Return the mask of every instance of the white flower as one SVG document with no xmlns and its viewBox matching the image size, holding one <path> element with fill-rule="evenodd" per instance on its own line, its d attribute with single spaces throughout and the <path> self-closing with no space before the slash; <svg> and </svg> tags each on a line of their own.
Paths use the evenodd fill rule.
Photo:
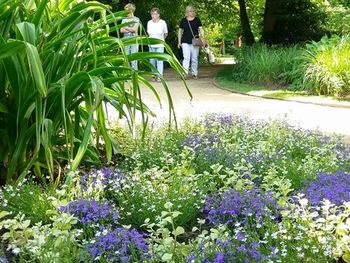
<svg viewBox="0 0 350 263">
<path fill-rule="evenodd" d="M 300 199 L 299 202 L 302 206 L 306 206 L 308 204 L 308 200 L 304 198 L 302 199 Z"/>
</svg>

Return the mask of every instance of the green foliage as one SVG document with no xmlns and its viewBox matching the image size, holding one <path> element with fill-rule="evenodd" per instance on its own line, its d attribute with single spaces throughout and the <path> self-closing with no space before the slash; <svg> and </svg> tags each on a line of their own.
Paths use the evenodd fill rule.
<svg viewBox="0 0 350 263">
<path fill-rule="evenodd" d="M 266 45 L 259 44 L 252 47 L 248 47 L 242 48 L 238 59 L 238 63 L 233 67 L 233 75 L 232 79 L 235 81 L 246 82 L 275 86 L 276 85 L 286 85 L 290 83 L 292 73 L 297 65 L 295 59 L 300 53 L 300 49 L 296 46 L 290 48 L 274 47 L 269 47 Z"/>
<path fill-rule="evenodd" d="M 326 32 L 321 21 L 324 21 L 326 17 L 326 13 L 323 7 L 322 3 L 312 0 L 291 0 L 287 2 L 276 0 L 267 0 L 265 9 L 264 28 L 262 39 L 265 43 L 276 44 L 289 44 L 303 42 L 311 40 L 319 40 Z"/>
<path fill-rule="evenodd" d="M 75 218 L 70 215 L 66 214 L 51 216 L 52 224 L 42 224 L 41 222 L 34 224 L 21 213 L 20 213 L 12 219 L 7 219 L 0 221 L 0 229 L 4 229 L 6 232 L 1 236 L 1 240 L 9 244 L 8 249 L 12 251 L 17 257 L 19 262 L 26 262 L 34 260 L 39 263 L 52 262 L 54 263 L 79 262 L 81 250 L 77 242 L 77 238 L 80 233 L 71 227 L 77 222 Z"/>
<path fill-rule="evenodd" d="M 99 164 L 99 150 L 103 147 L 108 163 L 116 146 L 110 136 L 106 123 L 105 103 L 112 105 L 121 117 L 126 119 L 130 127 L 134 125 L 136 112 L 141 111 L 142 119 L 146 123 L 146 114 L 150 113 L 149 109 L 143 104 L 140 93 L 140 82 L 153 91 L 159 101 L 157 94 L 146 78 L 158 73 L 150 66 L 149 58 L 155 56 L 168 62 L 181 73 L 182 68 L 167 45 L 167 53 L 158 55 L 141 52 L 129 55 L 124 52 L 124 45 L 135 44 L 154 43 L 145 37 L 120 39 L 118 22 L 125 16 L 125 12 L 110 13 L 108 7 L 98 2 L 78 2 L 74 0 L 55 2 L 44 0 L 35 2 L 5 0 L 0 5 L 0 76 L 0 120 L 2 124 L 0 130 L 0 163 L 1 183 L 9 183 L 26 176 L 28 170 L 33 170 L 38 177 L 48 172 L 51 182 L 58 182 L 61 178 L 55 178 L 58 169 L 69 164 L 70 169 L 75 170 L 83 159 L 87 163 Z M 130 60 L 137 60 L 145 64 L 146 71 L 135 71 L 128 66 Z M 109 32 L 116 32 L 117 37 L 110 37 Z M 170 112 L 173 106 L 169 96 Z M 164 89 L 169 89 L 164 82 Z"/>
<path fill-rule="evenodd" d="M 144 172 L 136 171 L 126 174 L 128 179 L 123 183 L 113 182 L 111 189 L 106 191 L 107 198 L 113 201 L 116 205 L 120 207 L 120 222 L 124 224 L 130 224 L 135 227 L 139 228 L 147 218 L 154 222 L 162 212 L 163 207 L 167 202 L 171 202 L 176 210 L 181 211 L 181 214 L 177 217 L 175 221 L 177 225 L 186 226 L 194 221 L 198 215 L 204 199 L 204 196 L 207 191 L 207 183 L 209 178 L 193 174 L 193 170 L 186 167 L 184 158 L 184 164 L 173 168 L 169 171 L 154 168 L 148 169 Z"/>
<path fill-rule="evenodd" d="M 26 217 L 29 220 L 33 223 L 37 223 L 41 221 L 44 223 L 48 223 L 50 220 L 50 216 L 46 212 L 54 208 L 45 191 L 42 187 L 38 185 L 33 183 L 24 182 L 19 184 L 15 188 L 10 185 L 6 186 L 1 191 L 2 193 L 0 197 L 2 200 L 0 207 L 1 210 L 10 212 L 11 214 L 16 215 L 22 212 Z"/>
<path fill-rule="evenodd" d="M 325 37 L 319 42 L 312 42 L 306 46 L 306 52 L 304 52 L 302 59 L 302 64 L 301 66 L 304 71 L 303 80 L 303 87 L 315 94 L 329 95 L 342 97 L 350 94 L 350 64 L 349 60 L 350 56 L 350 36 L 344 36 L 342 37 L 334 36 L 330 38 Z"/>
<path fill-rule="evenodd" d="M 327 16 L 325 28 L 326 26 L 327 30 L 334 34 L 345 34 L 349 33 L 350 29 L 350 6 L 347 7 L 342 5 L 329 5 L 331 6 L 327 6 Z"/>
<path fill-rule="evenodd" d="M 173 209 L 173 204 L 170 202 L 168 202 L 163 205 L 166 210 L 162 210 L 161 215 L 158 217 L 157 222 L 153 223 L 150 219 L 146 219 L 143 226 L 147 228 L 147 232 L 149 233 L 149 239 L 151 242 L 151 246 L 150 250 L 152 251 L 153 259 L 156 262 L 181 262 L 183 257 L 188 254 L 188 247 L 183 243 L 178 242 L 179 237 L 185 233 L 185 229 L 175 223 L 177 217 L 181 215 L 182 213 Z"/>
<path fill-rule="evenodd" d="M 340 171 L 347 178 L 350 165 L 349 146 L 337 137 L 328 137 L 316 132 L 304 131 L 280 121 L 269 122 L 255 121 L 240 116 L 226 115 L 209 115 L 197 122 L 191 121 L 167 133 L 169 126 L 146 130 L 144 143 L 139 145 L 140 138 L 132 139 L 131 133 L 126 133 L 128 138 L 123 142 L 128 146 L 124 153 L 127 157 L 127 165 L 119 165 L 129 170 L 107 169 L 93 170 L 86 174 L 70 171 L 71 183 L 63 185 L 54 195 L 47 198 L 54 205 L 45 214 L 51 216 L 47 223 L 39 222 L 35 224 L 22 213 L 14 214 L 0 210 L 0 228 L 3 232 L 1 238 L 10 252 L 18 254 L 19 262 L 33 261 L 38 262 L 77 262 L 81 260 L 99 260 L 107 263 L 107 257 L 122 250 L 111 251 L 109 244 L 115 242 L 108 235 L 116 224 L 123 223 L 122 229 L 134 227 L 149 232 L 145 237 L 149 253 L 141 262 L 182 262 L 215 260 L 224 254 L 226 262 L 243 262 L 247 259 L 266 258 L 276 261 L 289 262 L 331 262 L 341 257 L 346 263 L 349 258 L 349 224 L 350 202 L 342 202 L 342 198 L 349 198 L 344 191 L 339 191 L 339 206 L 323 200 L 319 206 L 311 206 L 302 195 L 292 196 L 297 191 L 304 187 L 306 181 L 313 180 L 321 173 Z M 121 218 L 110 220 L 111 214 L 92 208 L 86 216 L 100 219 L 85 227 L 73 216 L 62 212 L 61 207 L 71 200 L 78 200 L 82 198 L 99 203 L 114 202 Z M 97 241 L 107 249 L 101 259 L 87 251 Z M 277 199 L 279 205 L 269 212 L 260 197 L 271 199 L 273 205 Z M 9 191 L 0 198 L 5 208 L 13 197 Z M 227 156 L 222 159 L 216 159 L 218 149 Z M 227 222 L 212 220 L 222 216 L 227 217 Z M 257 199 L 251 194 L 253 188 L 258 191 Z M 128 255 L 136 262 L 133 258 L 135 251 L 131 249 Z M 115 134 L 124 135 L 123 131 L 117 129 Z M 233 210 L 238 206 L 243 207 L 237 213 Z M 96 229 L 95 236 L 91 234 L 92 228 Z M 22 207 L 19 201 L 12 205 Z M 233 193 L 232 198 L 224 194 Z"/>
</svg>

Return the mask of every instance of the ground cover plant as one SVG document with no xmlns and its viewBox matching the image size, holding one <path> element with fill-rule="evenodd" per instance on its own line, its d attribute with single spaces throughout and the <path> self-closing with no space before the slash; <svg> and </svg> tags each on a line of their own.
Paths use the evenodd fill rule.
<svg viewBox="0 0 350 263">
<path fill-rule="evenodd" d="M 140 137 L 134 138 L 120 127 L 115 130 L 115 138 L 121 145 L 121 160 L 113 166 L 73 172 L 66 175 L 70 180 L 55 190 L 36 183 L 33 177 L 15 187 L 8 185 L 0 191 L 0 228 L 3 247 L 0 255 L 3 261 L 39 262 L 74 262 L 233 262 L 284 262 L 350 262 L 349 239 L 350 229 L 349 225 L 350 205 L 349 185 L 350 171 L 350 147 L 338 136 L 327 136 L 314 131 L 307 131 L 288 125 L 282 121 L 266 122 L 233 115 L 208 115 L 198 122 L 186 121 L 177 130 L 167 127 L 149 127 L 145 134 L 140 127 Z M 23 200 L 32 194 L 38 201 L 38 209 L 32 209 L 33 203 Z"/>
</svg>

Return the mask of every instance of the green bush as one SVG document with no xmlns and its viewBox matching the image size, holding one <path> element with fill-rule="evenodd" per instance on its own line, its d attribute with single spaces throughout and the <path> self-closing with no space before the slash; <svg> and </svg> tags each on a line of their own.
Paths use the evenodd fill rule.
<svg viewBox="0 0 350 263">
<path fill-rule="evenodd" d="M 33 224 L 40 222 L 45 223 L 50 223 L 50 216 L 45 213 L 49 210 L 55 209 L 49 199 L 47 194 L 43 188 L 37 184 L 25 182 L 24 184 L 20 184 L 16 187 L 8 186 L 1 190 L 3 196 L 2 198 L 0 192 L 0 200 L 3 199 L 0 206 L 0 210 L 7 211 L 11 213 L 14 216 L 22 212 Z"/>
<path fill-rule="evenodd" d="M 49 174 L 54 181 L 58 170 L 67 165 L 74 171 L 82 160 L 88 163 L 99 164 L 100 148 L 103 148 L 108 162 L 112 157 L 112 153 L 116 146 L 111 139 L 106 123 L 105 103 L 112 105 L 121 117 L 126 118 L 130 126 L 134 125 L 136 112 L 141 110 L 144 121 L 149 110 L 142 102 L 139 82 L 143 83 L 158 95 L 146 78 L 158 73 L 150 66 L 149 57 L 155 57 L 166 61 L 181 73 L 182 68 L 167 44 L 167 53 L 157 55 L 143 52 L 126 55 L 124 51 L 125 45 L 158 43 L 161 41 L 151 40 L 142 36 L 123 39 L 119 37 L 120 20 L 127 15 L 125 11 L 110 13 L 109 7 L 96 1 L 81 2 L 73 0 L 61 1 L 38 0 L 34 2 L 29 0 L 21 1 L 5 0 L 0 3 L 0 172 L 0 184 L 12 182 L 27 175 L 28 170 L 32 170 L 37 175 Z M 136 71 L 129 67 L 130 60 L 136 60 L 145 65 L 146 70 Z M 113 32 L 118 36 L 110 37 L 109 32 Z M 170 110 L 173 105 L 169 97 Z"/>
<path fill-rule="evenodd" d="M 302 82 L 303 87 L 308 90 L 313 94 L 338 96 L 341 97 L 350 95 L 350 36 L 334 36 L 330 38 L 324 37 L 320 42 L 312 42 L 306 46 L 306 52 L 303 53 L 301 66 L 304 71 Z"/>
<path fill-rule="evenodd" d="M 239 55 L 237 64 L 233 68 L 233 80 L 241 82 L 247 82 L 268 85 L 285 85 L 289 84 L 292 77 L 292 74 L 296 65 L 295 57 L 298 57 L 301 51 L 297 46 L 289 47 L 271 47 L 259 44 L 252 47 L 244 47 Z"/>
</svg>

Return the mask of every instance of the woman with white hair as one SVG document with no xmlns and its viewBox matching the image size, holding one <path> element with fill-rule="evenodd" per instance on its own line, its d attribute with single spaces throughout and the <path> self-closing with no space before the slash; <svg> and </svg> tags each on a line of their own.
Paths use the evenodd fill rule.
<svg viewBox="0 0 350 263">
<path fill-rule="evenodd" d="M 123 33 L 123 38 L 133 37 L 138 35 L 138 28 L 140 23 L 140 19 L 139 18 L 134 16 L 134 13 L 136 9 L 135 5 L 131 3 L 128 4 L 123 8 L 128 11 L 128 17 L 122 20 L 122 24 L 127 23 L 131 23 L 126 26 L 121 28 L 119 32 Z M 125 47 L 125 50 L 126 54 L 129 54 L 138 52 L 138 45 L 136 44 L 132 44 L 134 45 L 129 45 Z M 138 61 L 135 60 L 131 61 L 131 67 L 135 69 L 136 71 L 138 68 L 137 62 Z"/>
<path fill-rule="evenodd" d="M 164 41 L 168 34 L 167 24 L 164 20 L 160 19 L 160 12 L 158 8 L 152 8 L 151 13 L 150 11 L 151 17 L 152 19 L 148 21 L 147 26 L 147 32 L 149 36 L 150 37 L 159 39 Z M 163 67 L 164 69 L 163 61 L 161 60 L 154 59 L 150 59 L 151 64 L 156 67 L 161 76 L 162 74 L 163 76 Z M 154 45 L 149 45 L 149 51 L 152 52 L 164 53 L 164 45 L 162 44 L 152 44 Z M 161 80 L 158 78 L 154 78 L 155 81 L 159 82 Z"/>
<path fill-rule="evenodd" d="M 178 48 L 182 48 L 183 60 L 182 64 L 188 74 L 190 63 L 191 65 L 191 72 L 193 79 L 197 79 L 198 75 L 198 62 L 199 50 L 200 46 L 194 45 L 193 40 L 195 38 L 200 38 L 202 41 L 202 45 L 205 46 L 204 33 L 201 21 L 196 15 L 196 9 L 192 6 L 186 6 L 186 12 L 185 17 L 180 22 L 178 34 Z"/>
</svg>

